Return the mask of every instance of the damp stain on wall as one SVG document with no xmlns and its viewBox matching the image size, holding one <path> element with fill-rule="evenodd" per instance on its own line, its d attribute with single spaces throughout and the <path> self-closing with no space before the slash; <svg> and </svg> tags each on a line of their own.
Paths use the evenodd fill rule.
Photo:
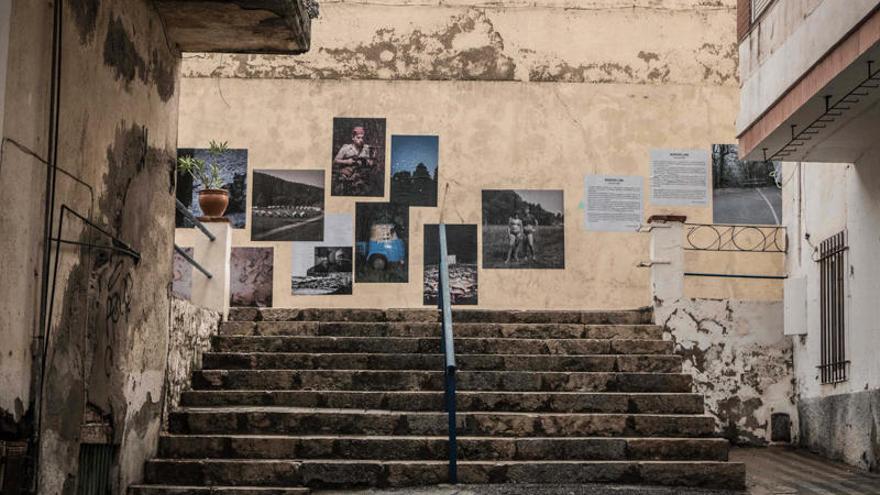
<svg viewBox="0 0 880 495">
<path fill-rule="evenodd" d="M 117 80 L 122 81 L 126 91 L 131 91 L 131 84 L 136 78 L 145 85 L 155 88 L 163 102 L 168 102 L 174 94 L 176 85 L 176 60 L 171 56 L 160 54 L 159 49 L 153 48 L 148 61 L 139 51 L 122 17 L 111 15 L 103 47 L 103 63 L 112 70 Z"/>
</svg>

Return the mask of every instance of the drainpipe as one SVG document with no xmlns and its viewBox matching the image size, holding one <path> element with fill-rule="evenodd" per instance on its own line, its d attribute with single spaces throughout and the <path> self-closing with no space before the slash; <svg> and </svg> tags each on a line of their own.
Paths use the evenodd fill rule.
<svg viewBox="0 0 880 495">
<path fill-rule="evenodd" d="M 35 418 L 30 446 L 33 460 L 30 467 L 31 492 L 35 493 L 39 490 L 40 476 L 40 448 L 41 418 L 43 381 L 46 367 L 46 331 L 51 322 L 47 321 L 50 265 L 50 246 L 54 223 L 60 117 L 62 60 L 63 8 L 61 0 L 53 0 L 52 46 L 50 85 L 50 98 L 47 153 L 48 163 L 45 192 L 44 231 L 39 322 L 34 336 L 32 348 L 32 379 L 30 407 L 34 412 Z"/>
</svg>

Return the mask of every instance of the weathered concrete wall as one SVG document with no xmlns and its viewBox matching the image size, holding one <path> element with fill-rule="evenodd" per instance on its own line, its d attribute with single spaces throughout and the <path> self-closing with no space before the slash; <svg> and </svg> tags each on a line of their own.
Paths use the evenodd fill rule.
<svg viewBox="0 0 880 495">
<path fill-rule="evenodd" d="M 63 1 L 62 54 L 58 165 L 90 187 L 94 191 L 59 173 L 54 212 L 56 227 L 62 218 L 59 210 L 62 203 L 88 217 L 142 254 L 140 262 L 108 251 L 67 246 L 61 247 L 43 398 L 40 494 L 75 493 L 80 432 L 85 409 L 112 427 L 112 442 L 121 446 L 112 476 L 116 492 L 140 476 L 144 459 L 152 454 L 160 427 L 162 390 L 167 352 L 173 218 L 174 160 L 176 148 L 178 54 L 169 49 L 160 20 L 151 4 L 142 0 L 82 1 Z M 28 407 L 35 398 L 28 391 L 32 374 L 30 357 L 32 336 L 38 334 L 44 195 L 49 122 L 49 94 L 53 7 L 49 2 L 12 1 L 12 27 L 0 180 L 5 207 L 0 215 L 2 272 L 0 362 L 0 409 L 20 424 L 30 424 Z M 64 214 L 63 238 L 109 246 L 111 240 L 87 228 L 70 214 Z"/>
<path fill-rule="evenodd" d="M 835 0 L 775 0 L 744 41 L 739 45 L 740 75 L 742 82 L 741 109 L 737 120 L 737 130 L 740 134 L 751 125 L 867 15 L 879 4 L 878 0 L 849 0 L 842 2 Z"/>
<path fill-rule="evenodd" d="M 705 397 L 706 412 L 715 417 L 718 432 L 737 444 L 764 445 L 775 439 L 783 439 L 796 435 L 797 416 L 793 398 L 792 345 L 790 337 L 784 336 L 782 303 L 778 301 L 746 301 L 734 299 L 716 300 L 687 297 L 685 272 L 688 268 L 686 253 L 682 249 L 686 239 L 682 223 L 675 221 L 651 222 L 650 268 L 655 322 L 664 326 L 666 337 L 674 342 L 676 352 L 684 357 L 684 370 L 694 377 L 695 389 Z M 788 426 L 787 431 L 773 430 L 772 414 L 787 414 L 794 427 Z M 733 256 L 741 253 L 724 253 Z"/>
<path fill-rule="evenodd" d="M 771 440 L 771 415 L 775 413 L 788 414 L 792 422 L 792 437 L 797 438 L 797 410 L 794 398 L 792 351 L 791 339 L 783 335 L 783 311 L 781 302 L 695 299 L 684 298 L 655 306 L 656 321 L 665 327 L 667 337 L 674 341 L 676 352 L 684 356 L 684 371 L 694 376 L 695 390 L 705 396 L 707 413 L 715 417 L 718 431 L 732 442 L 747 445 L 767 445 Z"/>
<path fill-rule="evenodd" d="M 880 241 L 877 236 L 877 226 L 880 221 L 880 152 L 876 148 L 856 164 L 784 164 L 784 174 L 792 178 L 783 191 L 784 218 L 792 245 L 786 263 L 791 278 L 806 278 L 806 300 L 789 300 L 796 307 L 806 307 L 806 333 L 794 338 L 794 356 L 797 391 L 801 412 L 801 440 L 803 444 L 823 454 L 865 469 L 880 471 L 880 439 L 875 395 L 880 388 L 880 362 L 877 358 L 877 350 L 880 346 L 880 306 L 876 301 L 880 290 L 880 265 L 876 262 Z M 817 366 L 821 364 L 819 263 L 814 249 L 821 241 L 843 229 L 847 231 L 849 249 L 846 254 L 846 357 L 850 362 L 847 382 L 822 385 Z"/>
<path fill-rule="evenodd" d="M 221 318 L 219 313 L 200 308 L 185 300 L 174 297 L 171 300 L 170 333 L 168 348 L 168 365 L 166 371 L 165 397 L 164 402 L 163 420 L 167 422 L 168 412 L 178 405 L 181 393 L 189 388 L 192 370 L 201 369 L 201 356 L 203 352 L 208 350 L 210 346 L 210 337 L 217 334 Z"/>
<path fill-rule="evenodd" d="M 564 189 L 566 259 L 565 270 L 482 270 L 478 274 L 480 307 L 537 309 L 628 308 L 651 305 L 647 272 L 633 268 L 647 253 L 647 238 L 641 234 L 585 232 L 583 226 L 583 181 L 586 174 L 638 175 L 645 177 L 646 213 L 679 213 L 696 222 L 712 222 L 711 199 L 706 207 L 656 207 L 649 202 L 649 153 L 652 148 L 709 148 L 711 144 L 733 142 L 737 92 L 737 66 L 734 1 L 666 0 L 556 0 L 539 3 L 515 0 L 501 2 L 396 0 L 379 4 L 364 1 L 322 2 L 321 17 L 313 22 L 314 47 L 310 53 L 296 57 L 188 54 L 182 65 L 180 147 L 205 147 L 210 139 L 229 139 L 231 147 L 248 149 L 250 168 L 313 168 L 329 167 L 333 116 L 371 116 L 388 118 L 388 134 L 436 134 L 440 136 L 440 208 L 411 208 L 409 284 L 355 284 L 353 296 L 291 296 L 291 243 L 251 243 L 249 228 L 233 231 L 234 246 L 274 246 L 274 307 L 330 306 L 343 307 L 422 306 L 422 225 L 439 221 L 481 223 L 481 189 L 500 188 Z M 779 285 L 732 281 L 688 281 L 694 296 L 733 295 L 743 299 L 779 299 Z M 727 257 L 722 268 L 743 273 L 777 273 L 782 259 Z M 353 214 L 356 198 L 326 196 L 326 211 Z M 190 245 L 198 231 L 179 229 L 178 245 Z"/>
</svg>

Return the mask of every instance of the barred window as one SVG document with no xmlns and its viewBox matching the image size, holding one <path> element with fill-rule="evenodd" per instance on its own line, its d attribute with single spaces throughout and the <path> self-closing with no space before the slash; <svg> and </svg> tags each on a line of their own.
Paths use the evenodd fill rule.
<svg viewBox="0 0 880 495">
<path fill-rule="evenodd" d="M 842 231 L 821 242 L 819 262 L 820 266 L 820 300 L 821 342 L 820 347 L 821 355 L 820 374 L 822 384 L 847 381 L 847 368 L 845 331 L 846 327 L 846 270 L 847 232 Z"/>
</svg>

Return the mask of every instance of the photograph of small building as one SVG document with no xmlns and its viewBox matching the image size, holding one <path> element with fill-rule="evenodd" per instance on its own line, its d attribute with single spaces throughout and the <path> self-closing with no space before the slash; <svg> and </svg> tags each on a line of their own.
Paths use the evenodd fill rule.
<svg viewBox="0 0 880 495">
<path fill-rule="evenodd" d="M 392 135 L 391 168 L 391 201 L 412 206 L 419 206 L 430 207 L 437 206 L 438 179 L 439 136 Z"/>
<path fill-rule="evenodd" d="M 324 170 L 255 170 L 253 174 L 253 196 L 251 236 L 252 240 L 267 241 L 323 241 L 324 217 Z"/>
</svg>

